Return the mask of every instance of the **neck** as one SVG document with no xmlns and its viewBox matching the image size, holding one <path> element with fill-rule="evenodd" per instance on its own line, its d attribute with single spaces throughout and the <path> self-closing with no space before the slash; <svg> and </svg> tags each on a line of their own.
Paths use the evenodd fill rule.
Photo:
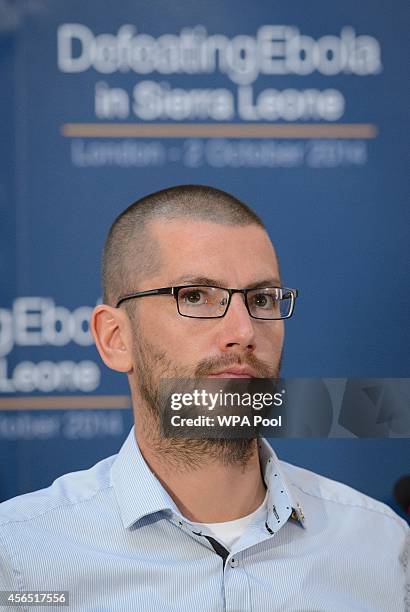
<svg viewBox="0 0 410 612">
<path fill-rule="evenodd" d="M 257 443 L 255 439 L 247 441 L 220 441 L 177 439 L 168 439 L 150 435 L 149 440 L 137 425 L 135 431 L 136 439 L 145 461 L 172 498 L 183 515 L 190 521 L 204 523 L 225 522 L 243 517 L 257 509 L 262 503 L 266 493 L 266 489 L 261 473 Z"/>
</svg>

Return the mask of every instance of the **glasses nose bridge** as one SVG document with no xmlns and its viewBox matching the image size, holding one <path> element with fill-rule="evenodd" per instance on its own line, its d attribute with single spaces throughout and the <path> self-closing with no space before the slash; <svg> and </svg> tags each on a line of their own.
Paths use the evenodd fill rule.
<svg viewBox="0 0 410 612">
<path fill-rule="evenodd" d="M 232 300 L 232 298 L 235 293 L 239 293 L 243 295 L 243 302 L 249 314 L 249 309 L 247 299 L 247 294 L 248 290 L 246 289 L 228 289 L 230 295 L 229 306 L 230 308 L 230 304 Z"/>
<path fill-rule="evenodd" d="M 231 296 L 236 293 L 240 293 L 244 295 L 245 299 L 246 298 L 246 294 L 248 290 L 246 289 L 229 289 Z"/>
</svg>

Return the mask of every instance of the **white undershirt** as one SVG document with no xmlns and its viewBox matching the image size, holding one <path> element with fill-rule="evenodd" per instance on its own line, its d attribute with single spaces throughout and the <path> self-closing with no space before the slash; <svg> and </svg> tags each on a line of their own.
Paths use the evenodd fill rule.
<svg viewBox="0 0 410 612">
<path fill-rule="evenodd" d="M 200 528 L 205 528 L 211 532 L 213 536 L 225 544 L 225 545 L 229 550 L 233 545 L 239 539 L 250 523 L 256 524 L 260 522 L 264 524 L 266 520 L 267 501 L 268 493 L 266 490 L 265 499 L 259 507 L 255 511 L 248 515 L 232 521 L 213 523 L 196 523 Z"/>
</svg>

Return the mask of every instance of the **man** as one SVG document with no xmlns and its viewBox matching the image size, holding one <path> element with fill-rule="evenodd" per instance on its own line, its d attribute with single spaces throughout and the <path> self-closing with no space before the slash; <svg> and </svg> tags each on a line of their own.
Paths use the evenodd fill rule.
<svg viewBox="0 0 410 612">
<path fill-rule="evenodd" d="M 410 595 L 406 580 L 408 576 L 408 526 L 386 506 L 343 485 L 282 462 L 264 440 L 197 439 L 165 438 L 160 433 L 159 389 L 162 378 L 273 377 L 278 376 L 284 336 L 284 319 L 291 315 L 297 291 L 282 288 L 277 257 L 262 222 L 249 208 L 227 193 L 203 186 L 182 186 L 155 193 L 133 204 L 115 220 L 106 242 L 103 265 L 104 303 L 93 310 L 92 327 L 98 351 L 108 367 L 128 375 L 136 424 L 118 455 L 104 460 L 88 470 L 60 477 L 47 489 L 13 499 L 0 506 L 0 589 L 70 591 L 70 608 L 77 611 L 206 612 L 228 610 L 232 612 L 288 610 L 296 611 L 403 610 Z"/>
</svg>

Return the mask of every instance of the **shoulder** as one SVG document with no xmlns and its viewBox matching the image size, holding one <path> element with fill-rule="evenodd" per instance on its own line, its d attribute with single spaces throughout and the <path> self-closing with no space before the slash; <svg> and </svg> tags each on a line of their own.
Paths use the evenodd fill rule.
<svg viewBox="0 0 410 612">
<path fill-rule="evenodd" d="M 0 535 L 3 526 L 7 525 L 30 521 L 63 508 L 84 503 L 93 499 L 101 492 L 111 487 L 110 476 L 110 469 L 115 455 L 103 460 L 86 470 L 68 473 L 56 479 L 49 487 L 13 498 L 0 504 Z"/>
<path fill-rule="evenodd" d="M 283 461 L 279 462 L 286 476 L 288 481 L 292 486 L 297 497 L 303 498 L 305 502 L 313 508 L 317 508 L 326 506 L 328 510 L 336 514 L 350 515 L 354 514 L 358 520 L 369 521 L 397 527 L 408 533 L 409 527 L 405 521 L 401 518 L 387 505 L 349 486 L 306 469 L 295 466 Z"/>
</svg>

